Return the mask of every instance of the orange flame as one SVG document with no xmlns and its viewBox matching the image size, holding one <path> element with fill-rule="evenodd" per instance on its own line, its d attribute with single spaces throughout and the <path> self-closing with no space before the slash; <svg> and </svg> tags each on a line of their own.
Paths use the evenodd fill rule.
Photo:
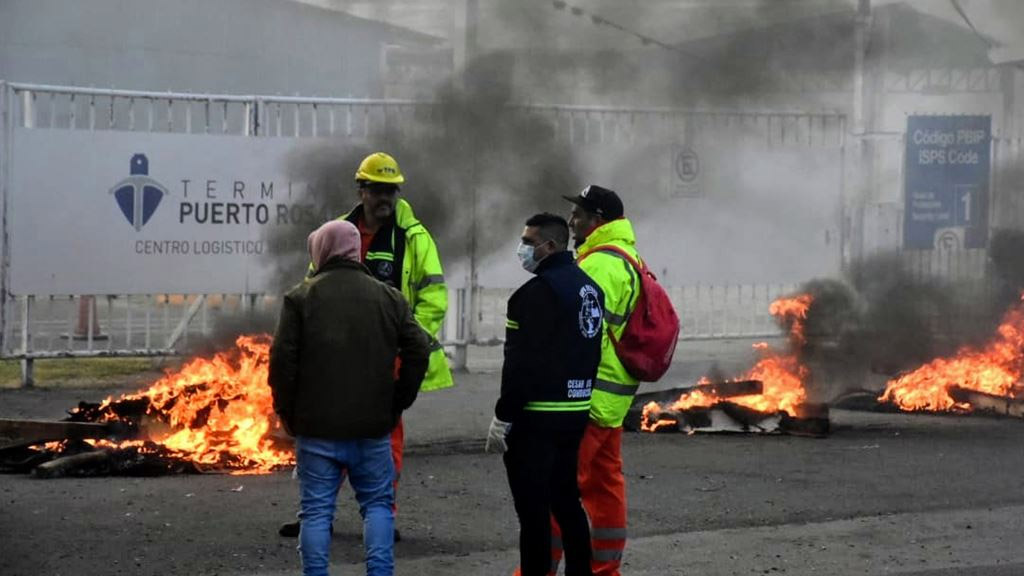
<svg viewBox="0 0 1024 576">
<path fill-rule="evenodd" d="M 646 404 L 643 408 L 641 422 L 641 427 L 643 431 L 653 432 L 665 426 L 676 426 L 676 421 L 662 418 L 652 415 L 661 412 L 661 406 L 656 402 L 653 401 Z M 655 421 L 650 424 L 648 423 L 653 420 Z"/>
<path fill-rule="evenodd" d="M 804 331 L 804 325 L 813 297 L 809 294 L 802 294 L 792 298 L 781 298 L 772 302 L 769 308 L 770 314 L 785 323 L 789 328 L 789 337 L 796 346 L 800 347 L 806 344 L 806 337 Z"/>
<path fill-rule="evenodd" d="M 217 354 L 210 360 L 199 358 L 190 361 L 176 373 L 169 373 L 145 390 L 116 399 L 108 398 L 101 404 L 101 410 L 116 401 L 148 399 L 146 430 L 148 440 L 169 451 L 175 456 L 199 465 L 230 469 L 234 473 L 261 473 L 294 463 L 293 450 L 276 446 L 279 441 L 270 435 L 280 427 L 272 406 L 271 390 L 267 384 L 270 339 L 268 335 L 238 337 L 235 349 Z M 113 444 L 117 447 L 138 446 L 138 440 Z M 106 416 L 109 421 L 117 416 Z"/>
<path fill-rule="evenodd" d="M 991 395 L 1013 398 L 1020 394 L 1019 384 L 1024 370 L 1024 303 L 1020 302 L 1005 314 L 993 338 L 980 349 L 965 347 L 949 358 L 938 358 L 912 372 L 889 381 L 879 401 L 893 403 L 901 409 L 907 411 L 946 411 L 969 412 L 974 409 L 968 404 L 956 402 L 949 394 L 949 388 L 955 386 Z"/>
<path fill-rule="evenodd" d="M 724 400 L 765 413 L 785 412 L 796 417 L 798 407 L 806 402 L 806 390 L 803 384 L 810 372 L 799 360 L 798 351 L 806 342 L 804 327 L 808 311 L 814 299 L 810 294 L 802 294 L 795 297 L 778 299 L 770 305 L 769 312 L 789 327 L 790 352 L 786 353 L 775 352 L 767 342 L 759 342 L 752 346 L 764 355 L 754 366 L 737 380 L 757 380 L 762 382 L 762 393 L 724 398 L 716 394 L 700 389 L 684 394 L 669 406 L 669 410 L 682 411 L 694 408 L 710 407 Z M 660 427 L 676 422 L 659 417 L 652 425 L 647 423 L 665 408 L 652 401 L 643 408 L 642 429 L 653 432 Z M 707 378 L 702 378 L 697 385 L 710 383 Z"/>
</svg>

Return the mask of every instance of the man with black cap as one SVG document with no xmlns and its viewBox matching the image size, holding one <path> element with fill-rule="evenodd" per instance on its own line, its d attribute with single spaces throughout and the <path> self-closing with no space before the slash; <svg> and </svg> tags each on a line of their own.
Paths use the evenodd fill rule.
<svg viewBox="0 0 1024 576">
<path fill-rule="evenodd" d="M 635 246 L 635 237 L 632 225 L 625 217 L 622 201 L 614 191 L 590 184 L 577 196 L 565 198 L 574 204 L 569 222 L 572 229 L 579 267 L 590 276 L 604 293 L 604 324 L 601 347 L 601 359 L 593 388 L 589 419 L 580 447 L 578 463 L 578 482 L 584 507 L 589 515 L 591 527 L 593 573 L 598 576 L 618 576 L 626 538 L 626 494 L 621 455 L 622 424 L 639 383 L 626 369 L 618 357 L 610 337 L 621 338 L 627 319 L 636 306 L 641 280 L 630 263 L 611 247 L 624 251 L 637 261 L 641 261 Z"/>
</svg>

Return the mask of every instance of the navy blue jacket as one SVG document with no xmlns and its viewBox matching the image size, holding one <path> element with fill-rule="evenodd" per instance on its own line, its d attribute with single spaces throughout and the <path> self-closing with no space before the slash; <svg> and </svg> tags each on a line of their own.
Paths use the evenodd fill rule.
<svg viewBox="0 0 1024 576">
<path fill-rule="evenodd" d="M 588 420 L 590 396 L 600 360 L 604 297 L 598 285 L 576 265 L 570 252 L 563 251 L 548 256 L 537 267 L 536 276 L 519 288 L 508 301 L 505 345 L 500 397 L 495 408 L 496 417 L 519 428 L 538 429 L 583 430 Z"/>
</svg>

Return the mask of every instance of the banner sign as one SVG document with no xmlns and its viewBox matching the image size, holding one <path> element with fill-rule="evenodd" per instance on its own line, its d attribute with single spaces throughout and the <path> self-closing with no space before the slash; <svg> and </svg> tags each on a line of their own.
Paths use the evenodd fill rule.
<svg viewBox="0 0 1024 576">
<path fill-rule="evenodd" d="M 904 219 L 904 247 L 908 249 L 962 249 L 983 248 L 987 245 L 990 168 L 991 116 L 909 116 L 906 137 L 905 210 Z"/>
<path fill-rule="evenodd" d="M 323 221 L 303 199 L 307 184 L 288 180 L 285 163 L 298 147 L 296 140 L 234 136 L 15 129 L 9 211 L 11 289 L 14 294 L 261 293 L 283 284 L 271 281 L 275 268 L 271 243 L 283 226 L 298 226 L 310 231 Z"/>
</svg>

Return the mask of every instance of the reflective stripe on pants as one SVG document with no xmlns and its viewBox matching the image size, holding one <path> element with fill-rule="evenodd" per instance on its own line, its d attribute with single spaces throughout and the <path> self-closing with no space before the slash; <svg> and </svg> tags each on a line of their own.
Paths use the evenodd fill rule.
<svg viewBox="0 0 1024 576">
<path fill-rule="evenodd" d="M 581 493 L 581 499 L 590 519 L 592 548 L 592 568 L 595 576 L 618 576 L 627 536 L 625 480 L 622 471 L 621 448 L 622 428 L 604 428 L 589 422 L 580 446 L 578 466 L 578 481 Z M 556 548 L 553 541 L 551 576 L 555 576 L 562 554 L 561 548 Z M 557 524 L 552 518 L 552 536 L 560 534 Z"/>
</svg>

